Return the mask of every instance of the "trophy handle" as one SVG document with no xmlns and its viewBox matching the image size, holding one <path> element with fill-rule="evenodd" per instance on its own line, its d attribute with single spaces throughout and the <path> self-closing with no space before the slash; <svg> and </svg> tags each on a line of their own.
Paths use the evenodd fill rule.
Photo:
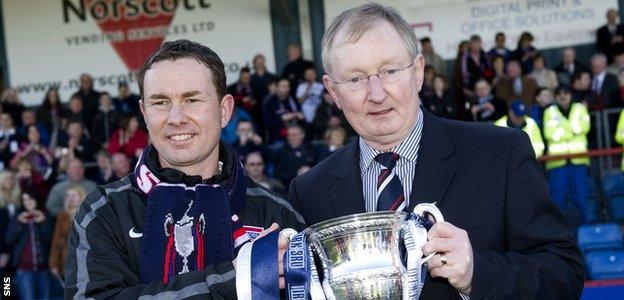
<svg viewBox="0 0 624 300">
<path fill-rule="evenodd" d="M 433 223 L 442 222 L 444 222 L 444 218 L 441 212 L 435 204 L 436 203 L 423 203 L 416 205 L 413 211 L 413 213 L 414 213 L 423 218 L 428 218 L 427 214 L 428 215 L 434 218 Z"/>
</svg>

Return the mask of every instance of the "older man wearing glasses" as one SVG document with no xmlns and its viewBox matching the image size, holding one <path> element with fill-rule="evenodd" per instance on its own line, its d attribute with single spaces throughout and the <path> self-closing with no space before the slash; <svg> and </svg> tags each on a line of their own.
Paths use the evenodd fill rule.
<svg viewBox="0 0 624 300">
<path fill-rule="evenodd" d="M 335 102 L 359 136 L 357 140 L 339 150 L 304 175 L 291 182 L 289 199 L 310 224 L 348 214 L 389 210 L 412 210 L 417 203 L 436 203 L 448 221 L 435 224 L 429 232 L 429 240 L 423 249 L 425 255 L 437 253 L 428 263 L 428 276 L 420 299 L 574 299 L 580 296 L 584 278 L 581 257 L 565 219 L 549 197 L 547 185 L 528 138 L 522 131 L 488 125 L 457 122 L 440 119 L 421 109 L 418 94 L 423 82 L 424 59 L 418 52 L 416 38 L 411 28 L 394 9 L 374 4 L 367 4 L 344 12 L 328 27 L 323 40 L 323 62 L 326 72 L 323 81 Z"/>
</svg>

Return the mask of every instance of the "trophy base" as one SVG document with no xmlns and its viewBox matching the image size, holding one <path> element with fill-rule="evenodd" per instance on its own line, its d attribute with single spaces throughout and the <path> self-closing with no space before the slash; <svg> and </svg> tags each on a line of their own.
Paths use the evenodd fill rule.
<svg viewBox="0 0 624 300">
<path fill-rule="evenodd" d="M 376 269 L 371 269 L 354 273 L 349 276 L 341 276 L 332 280 L 330 284 L 336 300 L 337 299 L 395 299 L 399 300 L 403 299 L 403 278 L 401 274 L 397 273 L 395 268 L 380 268 Z"/>
</svg>

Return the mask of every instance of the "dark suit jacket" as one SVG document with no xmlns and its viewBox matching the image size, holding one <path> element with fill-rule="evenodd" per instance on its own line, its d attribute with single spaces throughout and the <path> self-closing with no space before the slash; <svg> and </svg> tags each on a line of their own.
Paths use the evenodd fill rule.
<svg viewBox="0 0 624 300">
<path fill-rule="evenodd" d="M 606 24 L 598 29 L 596 34 L 597 40 L 596 47 L 597 45 L 598 50 L 606 55 L 609 63 L 611 63 L 613 59 L 614 54 L 623 50 L 624 50 L 624 43 L 611 44 L 611 40 L 613 36 L 609 31 Z M 615 33 L 617 35 L 624 36 L 624 26 L 620 25 L 617 25 Z"/>
<path fill-rule="evenodd" d="M 600 93 L 596 96 L 596 100 L 605 108 L 619 107 L 620 101 L 619 87 L 619 83 L 617 77 L 607 72 L 603 81 Z M 592 106 L 590 103 L 590 107 Z"/>
<path fill-rule="evenodd" d="M 474 254 L 474 268 L 471 299 L 579 299 L 582 290 L 584 275 L 582 259 L 571 231 L 561 213 L 550 198 L 543 172 L 536 159 L 527 135 L 518 130 L 482 124 L 439 119 L 424 111 L 424 124 L 409 209 L 422 202 L 436 202 L 447 221 L 468 232 Z M 307 224 L 365 211 L 359 162 L 359 145 L 356 140 L 336 152 L 303 175 L 294 179 L 290 187 L 289 200 L 303 214 Z M 428 277 L 420 299 L 459 299 L 459 294 L 444 279 Z"/>
</svg>

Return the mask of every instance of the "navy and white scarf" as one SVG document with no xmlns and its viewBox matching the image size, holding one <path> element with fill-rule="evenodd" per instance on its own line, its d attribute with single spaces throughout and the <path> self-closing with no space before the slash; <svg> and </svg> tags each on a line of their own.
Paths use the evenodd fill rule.
<svg viewBox="0 0 624 300">
<path fill-rule="evenodd" d="M 143 234 L 139 263 L 140 279 L 141 283 L 148 283 L 158 279 L 167 284 L 173 276 L 190 271 L 201 271 L 208 265 L 231 261 L 235 258 L 235 233 L 240 231 L 241 225 L 236 214 L 243 207 L 246 189 L 246 176 L 242 165 L 232 149 L 223 143 L 219 145 L 219 155 L 222 173 L 208 180 L 204 180 L 199 176 L 189 176 L 179 171 L 169 168 L 160 168 L 157 150 L 151 144 L 146 148 L 134 169 L 134 177 L 139 188 L 147 197 Z"/>
</svg>

